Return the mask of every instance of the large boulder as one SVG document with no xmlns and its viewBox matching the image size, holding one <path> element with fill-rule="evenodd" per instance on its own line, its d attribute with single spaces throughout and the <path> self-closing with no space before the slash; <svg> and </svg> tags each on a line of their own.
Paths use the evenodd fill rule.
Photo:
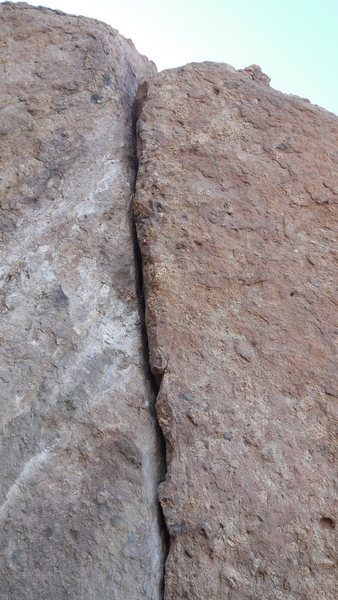
<svg viewBox="0 0 338 600">
<path fill-rule="evenodd" d="M 130 225 L 129 207 L 135 178 L 135 142 L 132 123 L 132 104 L 139 81 L 155 72 L 154 66 L 137 53 L 132 43 L 103 23 L 21 4 L 1 4 L 1 185 L 1 336 L 3 355 L 1 360 L 0 563 L 0 600 L 76 599 L 115 600 L 158 599 L 161 595 L 164 549 L 156 492 L 163 458 L 151 406 L 155 394 L 147 372 L 135 279 L 134 243 Z"/>
<path fill-rule="evenodd" d="M 137 97 L 139 162 L 135 211 L 146 286 L 146 313 L 152 370 L 162 382 L 156 405 L 167 446 L 168 475 L 160 487 L 160 497 L 171 539 L 165 579 L 165 600 L 334 600 L 334 539 L 336 530 L 334 471 L 333 404 L 338 392 L 336 294 L 337 223 L 334 210 L 337 117 L 295 96 L 287 96 L 268 87 L 269 78 L 255 65 L 239 73 L 226 64 L 202 63 L 163 72 L 142 86 Z"/>
</svg>

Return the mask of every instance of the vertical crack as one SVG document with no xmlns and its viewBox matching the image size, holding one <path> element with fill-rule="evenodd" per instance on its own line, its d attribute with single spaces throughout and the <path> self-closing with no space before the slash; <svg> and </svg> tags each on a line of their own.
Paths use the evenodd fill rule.
<svg viewBox="0 0 338 600">
<path fill-rule="evenodd" d="M 143 356 L 143 363 L 146 377 L 150 384 L 152 392 L 151 396 L 152 400 L 150 404 L 150 413 L 154 421 L 157 447 L 157 452 L 159 459 L 157 489 L 161 482 L 165 480 L 167 473 L 167 458 L 165 438 L 158 419 L 156 408 L 156 402 L 160 389 L 163 375 L 152 372 L 149 359 L 149 344 L 145 316 L 146 308 L 145 303 L 143 270 L 142 255 L 138 239 L 136 225 L 133 210 L 133 201 L 130 207 L 130 221 L 134 251 L 134 257 L 136 284 L 136 292 L 138 300 L 141 328 Z M 159 600 L 163 600 L 164 596 L 165 578 L 165 563 L 169 552 L 170 538 L 163 511 L 159 498 L 157 498 L 158 520 L 162 545 L 162 566 L 161 583 L 159 593 Z M 134 111 L 133 118 L 133 153 L 134 179 L 132 189 L 132 198 L 134 198 L 138 169 L 137 146 L 137 137 L 136 126 L 137 120 L 136 111 Z"/>
</svg>

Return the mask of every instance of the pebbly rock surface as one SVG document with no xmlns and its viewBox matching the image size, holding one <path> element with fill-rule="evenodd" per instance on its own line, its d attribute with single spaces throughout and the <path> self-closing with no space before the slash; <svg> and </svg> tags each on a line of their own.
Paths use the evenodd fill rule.
<svg viewBox="0 0 338 600">
<path fill-rule="evenodd" d="M 157 487 L 162 461 L 151 403 L 154 394 L 145 366 L 138 300 L 135 289 L 135 262 L 129 210 L 135 175 L 135 142 L 132 129 L 132 104 L 139 81 L 155 72 L 154 66 L 136 52 L 133 44 L 102 23 L 22 4 L 0 4 L 1 33 L 0 54 L 1 77 L 0 124 L 1 148 L 1 340 L 0 583 L 0 600 L 77 599 L 85 600 L 160 599 L 163 555 L 163 544 L 158 512 Z"/>
<path fill-rule="evenodd" d="M 152 370 L 162 381 L 156 408 L 167 446 L 168 474 L 160 489 L 160 497 L 170 535 L 170 547 L 165 576 L 165 600 L 334 600 L 334 544 L 336 532 L 333 413 L 338 391 L 337 347 L 338 337 L 336 282 L 337 224 L 335 209 L 337 117 L 295 96 L 287 96 L 268 87 L 269 80 L 255 64 L 239 73 L 226 64 L 202 63 L 165 71 L 141 86 L 137 97 L 139 164 L 135 210 L 146 288 L 146 314 Z"/>
</svg>

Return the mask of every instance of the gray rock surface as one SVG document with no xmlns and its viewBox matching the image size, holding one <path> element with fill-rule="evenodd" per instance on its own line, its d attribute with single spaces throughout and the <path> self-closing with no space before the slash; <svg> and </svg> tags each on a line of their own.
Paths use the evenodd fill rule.
<svg viewBox="0 0 338 600">
<path fill-rule="evenodd" d="M 1 342 L 0 583 L 0 600 L 46 600 L 67 598 L 89 600 L 132 600 L 160 598 L 163 552 L 157 501 L 157 487 L 162 458 L 151 408 L 153 391 L 145 370 L 138 301 L 136 294 L 133 240 L 129 220 L 129 206 L 135 175 L 131 106 L 139 81 L 155 72 L 154 66 L 138 54 L 133 45 L 105 24 L 23 4 L 1 4 L 1 91 L 0 109 L 1 161 Z"/>
</svg>

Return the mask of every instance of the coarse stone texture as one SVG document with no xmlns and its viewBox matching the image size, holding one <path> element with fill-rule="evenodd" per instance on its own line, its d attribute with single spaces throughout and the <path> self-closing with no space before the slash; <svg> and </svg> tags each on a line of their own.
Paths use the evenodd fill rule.
<svg viewBox="0 0 338 600">
<path fill-rule="evenodd" d="M 146 287 L 146 316 L 152 369 L 163 376 L 156 409 L 167 443 L 168 475 L 160 487 L 160 496 L 171 539 L 165 579 L 165 600 L 334 600 L 334 541 L 336 530 L 334 471 L 333 403 L 337 393 L 337 355 L 338 328 L 335 295 L 337 223 L 334 210 L 335 154 L 337 147 L 337 117 L 295 96 L 287 96 L 270 88 L 267 78 L 256 64 L 240 72 L 225 64 L 202 63 L 163 72 L 140 87 L 137 100 L 139 159 L 135 212 Z"/>
<path fill-rule="evenodd" d="M 144 363 L 138 300 L 136 295 L 133 241 L 128 211 L 135 175 L 132 103 L 139 81 L 155 72 L 154 66 L 138 54 L 133 45 L 105 24 L 23 4 L 1 4 L 1 79 L 0 124 L 2 169 L 1 178 L 1 338 L 3 351 L 1 360 L 0 563 L 0 600 L 60 600 L 64 598 L 87 600 L 158 600 L 161 596 L 163 551 L 157 499 L 160 457 L 155 420 L 150 409 L 153 393 Z"/>
</svg>

